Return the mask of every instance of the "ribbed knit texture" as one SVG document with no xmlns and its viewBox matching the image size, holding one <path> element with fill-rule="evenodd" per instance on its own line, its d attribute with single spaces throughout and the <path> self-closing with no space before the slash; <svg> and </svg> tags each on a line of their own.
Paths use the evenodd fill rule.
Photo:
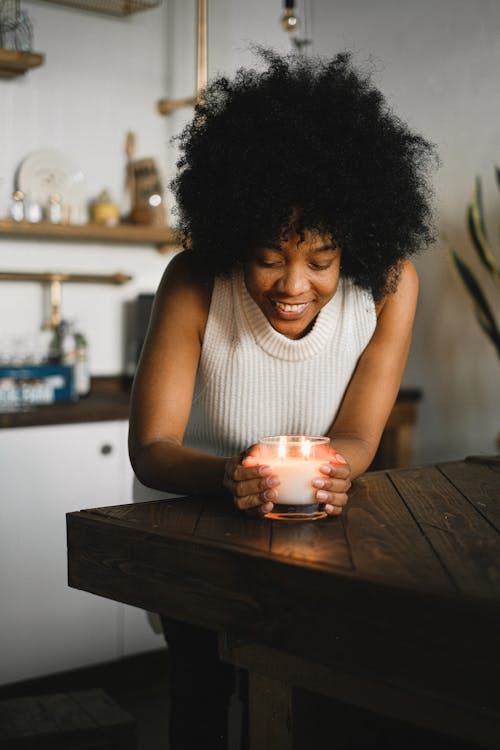
<svg viewBox="0 0 500 750">
<path fill-rule="evenodd" d="M 216 278 L 205 332 L 192 409 L 184 440 L 184 445 L 216 455 L 227 456 L 236 454 L 257 442 L 259 436 L 279 434 L 326 434 L 334 420 L 344 393 L 361 354 L 372 337 L 376 323 L 374 300 L 369 293 L 342 279 L 334 296 L 321 310 L 311 331 L 301 339 L 292 340 L 277 332 L 248 293 L 241 273 L 236 273 L 230 278 Z"/>
</svg>

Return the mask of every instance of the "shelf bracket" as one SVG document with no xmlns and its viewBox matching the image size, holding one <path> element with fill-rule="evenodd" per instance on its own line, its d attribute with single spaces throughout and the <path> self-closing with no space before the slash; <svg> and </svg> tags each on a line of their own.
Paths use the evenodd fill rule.
<svg viewBox="0 0 500 750">
<path fill-rule="evenodd" d="M 0 272 L 0 281 L 28 281 L 46 283 L 50 284 L 50 316 L 43 326 L 46 328 L 53 328 L 57 326 L 61 323 L 61 301 L 62 283 L 99 283 L 119 285 L 125 284 L 132 279 L 132 277 L 120 272 L 112 274 L 83 274 L 56 272 Z"/>
<path fill-rule="evenodd" d="M 192 97 L 188 97 L 176 100 L 165 98 L 158 101 L 157 105 L 158 113 L 167 115 L 174 111 L 187 106 L 195 106 L 201 99 L 201 94 L 207 83 L 207 0 L 198 0 L 197 41 L 197 94 Z"/>
</svg>

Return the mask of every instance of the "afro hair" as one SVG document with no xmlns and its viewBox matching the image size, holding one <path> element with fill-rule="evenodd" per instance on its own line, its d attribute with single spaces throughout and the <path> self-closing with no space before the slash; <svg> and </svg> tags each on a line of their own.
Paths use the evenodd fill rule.
<svg viewBox="0 0 500 750">
<path fill-rule="evenodd" d="M 302 233 L 305 229 L 331 237 L 342 250 L 342 273 L 360 287 L 371 290 L 376 300 L 393 288 L 401 261 L 419 251 L 433 240 L 430 173 L 437 160 L 433 145 L 414 132 L 391 111 L 379 90 L 371 83 L 370 76 L 355 69 L 350 53 L 341 53 L 330 59 L 305 57 L 295 53 L 283 56 L 269 49 L 257 49 L 265 64 L 265 70 L 239 69 L 233 79 L 222 76 L 210 82 L 195 109 L 194 117 L 180 135 L 178 174 L 171 184 L 176 199 L 182 245 L 190 249 L 199 269 L 216 274 L 227 273 L 243 263 L 256 248 L 278 245 L 291 229 Z"/>
</svg>

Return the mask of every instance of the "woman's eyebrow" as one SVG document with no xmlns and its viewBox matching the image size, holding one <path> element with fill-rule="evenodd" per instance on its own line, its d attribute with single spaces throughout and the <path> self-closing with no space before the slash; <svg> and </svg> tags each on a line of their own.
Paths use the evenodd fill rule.
<svg viewBox="0 0 500 750">
<path fill-rule="evenodd" d="M 310 252 L 314 253 L 319 252 L 325 252 L 338 249 L 338 246 L 334 243 L 329 243 L 316 247 L 310 248 Z M 276 243 L 269 243 L 266 245 L 266 249 L 275 250 L 275 251 L 284 252 L 284 248 L 280 245 Z"/>
<path fill-rule="evenodd" d="M 321 246 L 312 248 L 312 252 L 323 252 L 337 249 L 337 245 L 333 243 L 329 243 Z"/>
</svg>

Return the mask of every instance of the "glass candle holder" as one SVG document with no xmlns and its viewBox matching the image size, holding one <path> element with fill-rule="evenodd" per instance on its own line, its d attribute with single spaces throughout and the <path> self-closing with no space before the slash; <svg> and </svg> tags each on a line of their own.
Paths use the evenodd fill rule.
<svg viewBox="0 0 500 750">
<path fill-rule="evenodd" d="M 271 512 L 265 516 L 270 519 L 303 521 L 323 518 L 327 515 L 315 498 L 315 488 L 311 485 L 314 479 L 322 476 L 319 466 L 330 461 L 330 439 L 326 437 L 299 435 L 282 435 L 259 438 L 259 457 L 261 464 L 269 465 L 280 480 L 280 484 L 275 489 L 278 497 Z"/>
</svg>

